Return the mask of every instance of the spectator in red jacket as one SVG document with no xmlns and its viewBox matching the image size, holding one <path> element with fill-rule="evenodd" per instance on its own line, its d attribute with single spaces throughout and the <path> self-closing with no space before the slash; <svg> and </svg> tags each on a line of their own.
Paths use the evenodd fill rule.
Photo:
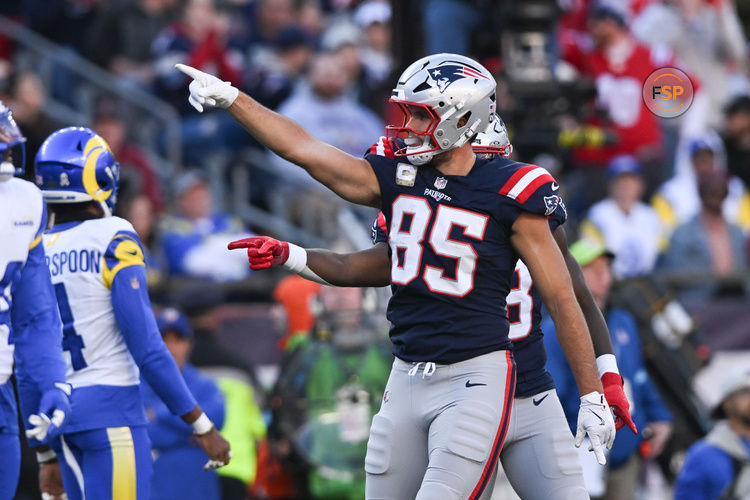
<svg viewBox="0 0 750 500">
<path fill-rule="evenodd" d="M 180 19 L 163 30 L 154 43 L 153 50 L 157 75 L 156 87 L 159 94 L 185 114 L 193 111 L 184 98 L 188 90 L 189 79 L 181 73 L 174 70 L 175 63 L 183 63 L 214 74 L 218 77 L 235 85 L 239 85 L 242 77 L 242 55 L 231 47 L 229 36 L 230 19 L 227 13 L 217 9 L 213 0 L 189 0 L 185 5 Z"/>
<path fill-rule="evenodd" d="M 617 136 L 617 143 L 600 148 L 581 148 L 574 152 L 574 161 L 577 165 L 602 168 L 614 157 L 620 154 L 629 154 L 635 156 L 646 165 L 647 177 L 653 184 L 661 180 L 661 174 L 650 176 L 648 164 L 659 159 L 662 152 L 662 131 L 657 117 L 648 111 L 642 99 L 642 86 L 647 77 L 656 69 L 670 64 L 671 53 L 659 54 L 638 42 L 632 37 L 626 24 L 626 13 L 614 2 L 600 2 L 593 5 L 589 15 L 588 30 L 590 37 L 576 36 L 563 36 L 561 40 L 561 55 L 582 74 L 594 80 L 597 91 L 597 104 L 603 115 L 591 119 L 592 124 L 599 125 L 611 130 Z"/>
</svg>

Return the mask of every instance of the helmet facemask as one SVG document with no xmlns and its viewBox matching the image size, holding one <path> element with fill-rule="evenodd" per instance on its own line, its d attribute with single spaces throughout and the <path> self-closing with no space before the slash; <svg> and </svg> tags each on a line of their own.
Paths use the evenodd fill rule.
<svg viewBox="0 0 750 500">
<path fill-rule="evenodd" d="M 396 105 L 402 114 L 401 126 L 393 125 L 386 126 L 386 137 L 391 138 L 397 138 L 402 140 L 405 147 L 401 148 L 397 147 L 394 152 L 396 156 L 406 156 L 414 165 L 421 165 L 430 161 L 436 152 L 441 151 L 433 134 L 441 119 L 430 105 L 420 103 L 400 101 L 392 99 L 389 101 Z M 406 126 L 414 123 L 418 124 L 418 127 Z"/>
<path fill-rule="evenodd" d="M 490 123 L 483 132 L 477 133 L 472 143 L 472 149 L 480 158 L 490 160 L 499 155 L 505 158 L 509 158 L 513 150 L 513 148 L 509 140 L 507 129 L 503 121 L 498 114 L 494 114 Z"/>
<path fill-rule="evenodd" d="M 16 175 L 21 175 L 24 173 L 25 161 L 25 145 L 26 139 L 21 133 L 12 117 L 11 111 L 0 102 L 0 182 L 5 181 Z"/>
</svg>

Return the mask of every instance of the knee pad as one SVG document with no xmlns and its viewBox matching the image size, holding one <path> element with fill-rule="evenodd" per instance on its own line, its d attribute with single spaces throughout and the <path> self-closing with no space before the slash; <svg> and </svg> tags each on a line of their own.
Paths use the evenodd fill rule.
<svg viewBox="0 0 750 500">
<path fill-rule="evenodd" d="M 498 412 L 486 404 L 479 401 L 464 401 L 456 408 L 454 425 L 451 429 L 451 436 L 447 443 L 447 450 L 460 457 L 477 462 L 483 462 L 488 458 L 499 426 Z"/>
<path fill-rule="evenodd" d="M 577 450 L 574 446 L 573 437 L 567 427 L 556 429 L 552 436 L 551 442 L 549 441 L 544 442 L 539 439 L 534 439 L 534 446 L 539 466 L 543 475 L 549 478 L 555 478 L 563 476 L 582 476 L 583 472 Z"/>
<path fill-rule="evenodd" d="M 393 424 L 389 418 L 378 413 L 373 417 L 365 460 L 365 471 L 369 474 L 383 474 L 388 470 L 391 460 L 393 428 Z"/>
</svg>

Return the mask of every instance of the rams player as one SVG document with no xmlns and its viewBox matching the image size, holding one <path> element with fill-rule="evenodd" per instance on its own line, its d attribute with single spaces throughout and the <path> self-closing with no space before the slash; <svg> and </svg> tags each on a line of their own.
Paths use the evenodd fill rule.
<svg viewBox="0 0 750 500">
<path fill-rule="evenodd" d="M 229 459 L 229 446 L 196 403 L 160 336 L 149 301 L 141 242 L 130 223 L 112 215 L 119 184 L 119 168 L 105 140 L 87 128 L 71 127 L 58 130 L 45 140 L 35 159 L 36 180 L 49 207 L 54 225 L 43 235 L 47 261 L 63 325 L 63 346 L 67 363 L 67 382 L 72 385 L 72 416 L 64 434 L 52 444 L 60 463 L 65 489 L 69 499 L 95 498 L 148 499 L 152 466 L 151 447 L 146 428 L 146 418 L 139 390 L 139 375 L 144 378 L 174 414 L 192 426 L 197 440 L 210 459 L 206 466 L 212 468 L 226 464 Z"/>
<path fill-rule="evenodd" d="M 0 102 L 0 257 L 0 451 L 0 500 L 8 500 L 14 497 L 20 466 L 20 449 L 18 435 L 16 398 L 10 378 L 15 360 L 15 371 L 25 422 L 30 420 L 31 427 L 27 432 L 31 446 L 38 446 L 56 436 L 70 412 L 69 400 L 70 388 L 65 382 L 65 366 L 62 355 L 60 320 L 41 242 L 41 235 L 47 221 L 45 205 L 40 192 L 34 185 L 14 176 L 24 173 L 24 138 L 13 120 L 10 110 Z"/>
<path fill-rule="evenodd" d="M 592 344 L 562 256 L 550 232 L 547 217 L 559 203 L 556 181 L 542 168 L 529 165 L 510 172 L 507 159 L 477 159 L 469 142 L 490 124 L 495 108 L 496 81 L 478 62 L 456 54 L 439 54 L 419 59 L 404 71 L 390 97 L 404 112 L 403 125 L 389 129 L 406 140 L 396 159 L 370 154 L 363 159 L 350 156 L 314 138 L 295 123 L 267 109 L 226 82 L 187 66 L 177 66 L 193 78 L 189 100 L 199 111 L 205 106 L 223 107 L 263 144 L 280 156 L 295 163 L 347 201 L 380 208 L 391 226 L 388 235 L 393 257 L 390 280 L 394 291 L 388 309 L 395 360 L 386 389 L 388 396 L 372 423 L 365 464 L 367 498 L 480 499 L 491 480 L 508 427 L 516 376 L 509 335 L 510 326 L 504 306 L 519 255 L 524 260 L 558 328 L 558 337 L 572 367 L 582 395 L 578 423 L 603 461 L 602 447 L 612 445 L 615 428 L 597 372 Z M 305 268 L 305 253 L 295 252 L 294 263 Z"/>
<path fill-rule="evenodd" d="M 518 376 L 508 433 L 500 457 L 509 479 L 520 497 L 529 500 L 555 498 L 588 498 L 578 457 L 572 447 L 573 441 L 550 375 L 545 369 L 546 356 L 541 331 L 541 298 L 535 289 L 527 268 L 520 259 L 516 264 L 515 275 L 505 302 L 511 324 L 509 334 L 518 371 Z M 388 226 L 382 212 L 372 225 L 373 249 L 349 254 L 338 254 L 321 250 L 303 250 L 307 255 L 307 271 L 299 272 L 302 276 L 327 285 L 350 286 L 385 286 L 390 284 L 391 258 L 387 236 Z M 590 329 L 606 397 L 616 416 L 619 428 L 627 424 L 636 433 L 635 427 L 629 414 L 629 404 L 623 390 L 606 325 L 587 288 L 575 260 L 569 257 L 563 227 L 567 215 L 559 203 L 549 219 L 554 236 L 566 260 L 576 293 Z M 472 143 L 474 152 L 489 159 L 497 155 L 509 157 L 512 150 L 503 121 L 497 116 L 485 132 L 479 133 Z M 288 261 L 274 257 L 285 253 L 282 249 L 294 245 L 262 236 L 248 239 L 250 267 L 256 270 L 276 265 L 288 266 Z M 398 148 L 391 139 L 382 138 L 369 151 L 391 157 Z M 513 169 L 523 165 L 515 163 L 507 167 Z"/>
</svg>

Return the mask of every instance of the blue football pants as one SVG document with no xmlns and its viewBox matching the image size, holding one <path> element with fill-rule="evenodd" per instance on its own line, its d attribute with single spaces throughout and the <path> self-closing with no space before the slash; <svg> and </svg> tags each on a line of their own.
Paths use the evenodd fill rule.
<svg viewBox="0 0 750 500">
<path fill-rule="evenodd" d="M 104 428 L 65 434 L 52 444 L 60 461 L 64 487 L 69 500 L 97 499 L 130 500 L 148 500 L 150 493 L 150 485 L 153 468 L 150 440 L 145 426 Z"/>
<path fill-rule="evenodd" d="M 18 415 L 12 381 L 7 381 L 0 385 L 0 500 L 10 500 L 14 497 L 20 472 L 20 451 L 19 434 L 17 424 Z"/>
<path fill-rule="evenodd" d="M 18 481 L 20 468 L 20 446 L 18 433 L 16 429 L 8 430 L 0 429 L 0 500 L 10 500 L 14 498 Z"/>
</svg>

